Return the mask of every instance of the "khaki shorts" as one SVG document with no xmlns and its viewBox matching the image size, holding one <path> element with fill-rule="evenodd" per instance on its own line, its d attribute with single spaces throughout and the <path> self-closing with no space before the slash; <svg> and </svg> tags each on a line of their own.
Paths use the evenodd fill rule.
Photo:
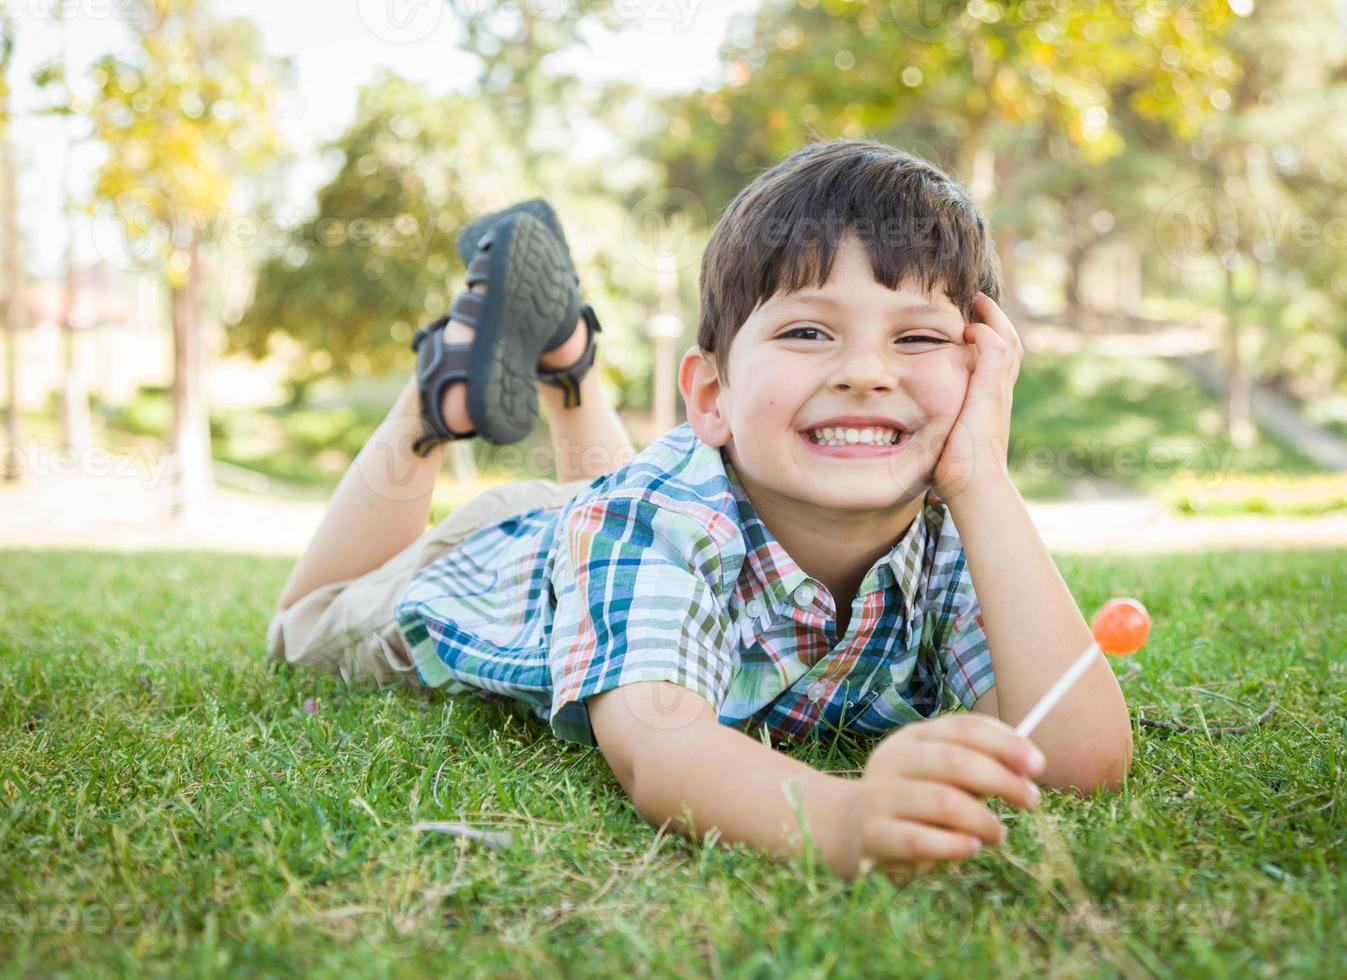
<svg viewBox="0 0 1347 980">
<path fill-rule="evenodd" d="M 349 683 L 369 679 L 381 685 L 423 686 L 396 621 L 395 604 L 404 589 L 419 570 L 447 553 L 479 529 L 533 509 L 563 505 L 589 485 L 589 481 L 558 483 L 546 479 L 511 483 L 487 490 L 456 510 L 383 565 L 360 577 L 323 585 L 285 609 L 277 609 L 268 629 L 266 658 L 305 666 L 337 675 Z M 443 690 L 457 694 L 469 688 L 453 680 Z"/>
</svg>

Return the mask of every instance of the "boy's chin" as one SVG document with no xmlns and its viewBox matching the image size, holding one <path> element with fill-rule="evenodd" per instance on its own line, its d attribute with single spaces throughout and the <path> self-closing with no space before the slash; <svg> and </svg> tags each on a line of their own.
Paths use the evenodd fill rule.
<svg viewBox="0 0 1347 980">
<path fill-rule="evenodd" d="M 835 491 L 811 495 L 810 504 L 821 509 L 848 514 L 895 512 L 910 506 L 924 496 L 928 488 L 924 486 L 895 493 L 893 486 L 868 492 L 855 486 L 848 488 L 839 488 Z"/>
</svg>

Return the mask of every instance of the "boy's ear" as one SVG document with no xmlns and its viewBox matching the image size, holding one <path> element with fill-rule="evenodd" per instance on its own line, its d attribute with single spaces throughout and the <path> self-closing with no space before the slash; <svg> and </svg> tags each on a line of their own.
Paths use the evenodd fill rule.
<svg viewBox="0 0 1347 980">
<path fill-rule="evenodd" d="M 700 440 L 711 446 L 720 447 L 729 443 L 731 435 L 727 421 L 722 414 L 720 406 L 722 387 L 713 356 L 695 344 L 684 353 L 679 370 L 679 387 L 685 403 L 689 425 Z"/>
</svg>

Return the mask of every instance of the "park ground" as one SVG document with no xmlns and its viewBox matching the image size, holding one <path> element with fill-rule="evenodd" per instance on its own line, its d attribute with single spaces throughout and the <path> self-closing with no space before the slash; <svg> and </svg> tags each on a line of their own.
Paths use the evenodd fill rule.
<svg viewBox="0 0 1347 980">
<path fill-rule="evenodd" d="M 1141 596 L 1157 623 L 1148 647 L 1129 661 L 1115 662 L 1135 725 L 1135 761 L 1122 792 L 1082 798 L 1049 792 L 1035 816 L 992 802 L 1011 830 L 1007 843 L 902 888 L 877 875 L 844 884 L 810 855 L 785 865 L 713 838 L 697 844 L 644 824 L 596 750 L 556 741 L 538 720 L 502 703 L 363 688 L 263 664 L 263 633 L 289 559 L 213 553 L 16 550 L 0 566 L 0 970 L 10 976 L 420 975 L 897 976 L 913 975 L 1342 976 L 1347 958 L 1341 923 L 1347 915 L 1347 708 L 1347 555 L 1340 551 L 1221 551 L 1194 555 L 1062 557 L 1063 570 L 1084 609 L 1118 593 Z M 842 735 L 788 749 L 820 769 L 858 776 L 869 746 Z"/>
</svg>

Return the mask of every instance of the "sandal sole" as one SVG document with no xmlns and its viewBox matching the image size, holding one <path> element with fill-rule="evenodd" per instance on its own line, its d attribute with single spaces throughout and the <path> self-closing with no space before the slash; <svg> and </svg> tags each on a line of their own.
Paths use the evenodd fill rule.
<svg viewBox="0 0 1347 980">
<path fill-rule="evenodd" d="M 497 226 L 493 252 L 504 253 L 505 262 L 493 261 L 487 275 L 487 289 L 469 357 L 470 379 L 485 379 L 485 384 L 467 384 L 468 411 L 478 435 L 496 444 L 516 443 L 530 432 L 538 414 L 537 360 L 561 324 L 578 320 L 581 304 L 569 266 L 554 235 L 543 222 L 525 212 L 502 220 Z"/>
<path fill-rule="evenodd" d="M 463 228 L 456 240 L 456 248 L 466 267 L 478 250 L 478 243 L 484 234 L 499 221 L 516 214 L 527 213 L 543 222 L 562 244 L 568 266 L 573 270 L 573 262 L 570 257 L 565 235 L 555 211 L 545 199 L 537 198 L 521 202 L 502 210 L 479 217 Z"/>
</svg>

